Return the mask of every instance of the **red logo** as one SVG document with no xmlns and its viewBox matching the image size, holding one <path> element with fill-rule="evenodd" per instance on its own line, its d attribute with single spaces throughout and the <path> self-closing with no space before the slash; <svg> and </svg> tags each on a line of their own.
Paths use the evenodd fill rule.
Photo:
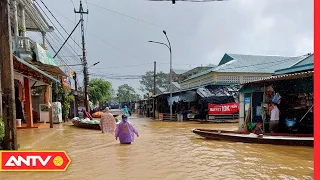
<svg viewBox="0 0 320 180">
<path fill-rule="evenodd" d="M 68 156 L 65 151 L 0 151 L 0 171 L 65 171 L 68 167 L 71 162 L 70 158 Z"/>
</svg>

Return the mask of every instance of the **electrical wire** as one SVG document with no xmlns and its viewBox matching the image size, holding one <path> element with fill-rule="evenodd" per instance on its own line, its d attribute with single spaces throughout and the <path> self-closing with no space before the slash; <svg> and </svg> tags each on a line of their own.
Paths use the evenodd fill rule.
<svg viewBox="0 0 320 180">
<path fill-rule="evenodd" d="M 32 16 L 30 16 L 30 18 L 36 26 L 40 29 L 41 29 L 36 22 Z M 45 37 L 45 39 L 51 47 L 53 51 L 55 51 L 47 39 Z M 60 58 L 61 60 L 63 59 L 61 58 Z M 67 64 L 66 63 L 66 65 L 67 65 Z"/>
<path fill-rule="evenodd" d="M 105 40 L 99 36 L 89 31 L 87 31 L 87 33 L 101 41 L 113 48 L 124 54 L 137 60 L 139 60 L 141 59 L 129 53 L 114 45 Z M 67 20 L 73 23 L 76 23 L 70 19 L 63 14 L 59 12 L 56 9 L 55 12 L 56 12 L 66 19 Z M 90 4 L 89 1 L 88 4 Z"/>
<path fill-rule="evenodd" d="M 65 32 L 68 36 L 70 35 L 66 30 L 57 19 L 46 5 L 42 0 L 40 0 L 43 5 L 44 5 L 47 10 L 51 15 L 57 22 Z M 82 47 L 77 43 L 76 43 L 74 39 L 71 38 L 74 42 L 75 43 L 77 44 L 80 49 Z M 39 8 L 40 6 L 37 1 L 34 1 L 38 4 Z"/>
<path fill-rule="evenodd" d="M 38 5 L 40 9 L 45 15 L 52 24 L 54 27 L 56 29 L 63 39 L 65 39 L 61 32 L 59 30 L 54 24 L 52 21 L 45 12 L 42 8 L 37 2 L 38 1 L 35 1 Z M 67 44 L 75 54 L 78 54 L 71 46 L 67 41 Z M 58 22 L 60 25 L 60 26 L 62 25 Z M 71 39 L 75 42 L 72 38 Z M 63 29 L 65 30 L 64 27 Z M 66 33 L 69 35 L 67 32 Z"/>
<path fill-rule="evenodd" d="M 123 13 L 118 12 L 114 10 L 108 9 L 110 8 L 103 7 L 99 5 L 89 2 L 88 3 L 94 6 L 109 12 L 120 15 L 121 16 L 123 16 L 133 20 L 141 22 L 155 27 L 161 28 L 162 30 L 165 29 L 170 30 L 175 32 L 180 33 L 186 36 L 194 36 L 194 34 L 188 33 L 187 33 L 180 31 L 167 27 L 162 26 L 154 23 L 143 20 L 140 19 Z M 201 37 L 203 39 L 207 40 L 207 38 L 199 36 L 197 37 Z"/>
</svg>

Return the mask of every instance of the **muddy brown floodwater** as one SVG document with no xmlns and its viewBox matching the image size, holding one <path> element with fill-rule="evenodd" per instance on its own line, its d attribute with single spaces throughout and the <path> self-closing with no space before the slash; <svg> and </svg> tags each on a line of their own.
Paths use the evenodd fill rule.
<svg viewBox="0 0 320 180">
<path fill-rule="evenodd" d="M 113 135 L 105 135 L 96 130 L 79 129 L 68 124 L 55 125 L 54 129 L 36 129 L 18 130 L 18 139 L 21 149 L 54 150 L 66 150 L 72 161 L 66 172 L 0 172 L 0 180 L 6 179 L 40 180 L 46 179 L 51 180 L 144 180 L 209 180 L 228 179 L 232 180 L 241 179 L 249 180 L 266 179 L 313 179 L 313 148 L 305 147 L 294 147 L 236 143 L 208 140 L 203 139 L 191 132 L 192 128 L 203 128 L 233 130 L 237 129 L 237 124 L 200 124 L 196 122 L 161 122 L 140 118 L 132 118 L 132 121 L 138 130 L 140 135 L 132 145 L 121 145 L 115 140 Z"/>
</svg>

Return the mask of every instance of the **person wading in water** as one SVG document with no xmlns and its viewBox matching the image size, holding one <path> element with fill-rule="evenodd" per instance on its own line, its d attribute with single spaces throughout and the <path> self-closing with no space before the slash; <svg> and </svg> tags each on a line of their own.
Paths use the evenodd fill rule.
<svg viewBox="0 0 320 180">
<path fill-rule="evenodd" d="M 134 134 L 136 134 L 138 138 L 139 136 L 138 131 L 134 128 L 133 124 L 129 121 L 127 115 L 122 115 L 122 119 L 121 122 L 118 123 L 115 132 L 115 137 L 117 141 L 119 137 L 119 139 L 121 144 L 132 144 L 130 143 L 134 142 Z"/>
<path fill-rule="evenodd" d="M 109 112 L 109 108 L 107 106 L 104 111 L 106 113 L 102 114 L 100 122 L 100 127 L 102 131 L 102 133 L 114 133 L 115 131 L 115 129 L 116 125 L 114 116 Z"/>
</svg>

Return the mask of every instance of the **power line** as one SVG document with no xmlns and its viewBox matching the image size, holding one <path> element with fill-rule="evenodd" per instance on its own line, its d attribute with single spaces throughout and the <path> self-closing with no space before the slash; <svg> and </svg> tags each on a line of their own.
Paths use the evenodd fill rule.
<svg viewBox="0 0 320 180">
<path fill-rule="evenodd" d="M 75 9 L 75 5 L 73 0 L 70 0 L 72 3 Z"/>
<path fill-rule="evenodd" d="M 153 63 L 143 63 L 145 64 L 140 64 L 132 65 L 122 66 L 110 67 L 96 68 L 90 68 L 93 69 L 99 69 L 112 68 L 112 69 L 119 68 L 124 68 L 135 67 L 145 65 L 150 65 Z"/>
<path fill-rule="evenodd" d="M 186 36 L 187 36 L 193 35 L 192 36 L 195 34 L 187 33 L 180 31 L 170 28 L 161 26 L 154 23 L 139 19 L 126 14 L 115 11 L 101 6 L 96 4 L 94 4 L 90 2 L 87 2 L 90 4 L 97 7 L 113 13 L 116 14 L 132 19 L 149 25 L 157 27 L 163 29 L 171 30 L 182 34 Z M 197 37 L 200 37 L 204 39 L 206 39 L 206 38 L 199 36 Z"/>
<path fill-rule="evenodd" d="M 57 31 L 58 31 L 62 38 L 64 38 L 64 37 L 60 31 L 59 30 L 54 24 L 45 12 L 42 8 L 37 2 L 38 1 L 35 1 L 38 5 L 41 10 L 45 15 L 48 19 L 53 25 Z M 72 52 L 73 50 L 75 54 L 77 54 L 77 52 L 75 52 L 75 50 L 71 47 L 69 43 L 67 41 L 68 46 L 72 49 Z M 61 39 L 60 37 L 59 39 Z"/>
<path fill-rule="evenodd" d="M 40 0 L 41 2 L 52 16 L 57 22 L 65 32 L 68 36 L 69 34 L 66 30 L 57 19 L 45 4 L 42 0 Z M 76 43 L 74 39 L 71 38 L 74 42 L 75 43 L 77 44 L 80 49 L 82 47 L 77 43 Z M 34 1 L 38 4 L 39 8 L 41 6 L 36 2 L 38 1 Z"/>
<path fill-rule="evenodd" d="M 56 40 L 57 41 L 57 39 L 56 39 L 51 35 L 53 34 L 47 34 L 47 37 L 51 39 L 51 41 L 55 44 L 58 49 L 60 45 L 58 45 L 57 44 L 58 43 L 59 44 L 59 42 L 55 43 L 57 42 L 54 41 Z M 76 63 L 80 62 L 81 63 L 78 59 L 73 58 L 74 62 Z M 65 53 L 61 52 L 62 55 L 65 55 L 63 54 Z M 59 55 L 57 56 L 61 58 L 61 56 Z M 67 60 L 67 58 L 63 58 L 66 60 Z M 57 52 L 56 50 L 55 53 Z"/>
<path fill-rule="evenodd" d="M 38 28 L 40 29 L 40 28 L 32 16 L 30 16 L 31 19 Z M 45 39 L 48 43 L 50 47 L 51 47 L 53 51 L 55 51 L 53 47 L 53 45 L 52 47 L 50 43 L 45 37 Z M 61 57 L 60 60 L 62 60 L 63 61 Z M 67 64 L 66 63 L 66 65 L 67 65 Z"/>
<path fill-rule="evenodd" d="M 136 57 L 136 56 L 129 53 L 114 45 L 110 43 L 104 39 L 97 35 L 89 31 L 87 31 L 87 33 L 101 41 L 105 43 L 111 47 L 121 52 L 126 55 L 138 60 L 140 60 L 140 58 Z M 69 21 L 75 23 L 75 22 L 71 20 L 67 17 L 61 13 L 60 14 L 57 10 L 56 12 Z M 90 4 L 90 2 L 87 3 Z"/>
</svg>

